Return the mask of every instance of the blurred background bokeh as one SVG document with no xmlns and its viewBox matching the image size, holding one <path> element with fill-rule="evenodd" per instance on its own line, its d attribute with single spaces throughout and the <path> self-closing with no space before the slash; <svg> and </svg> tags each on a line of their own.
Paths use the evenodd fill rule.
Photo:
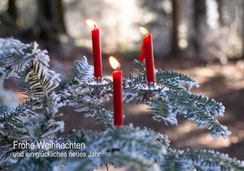
<svg viewBox="0 0 244 171">
<path fill-rule="evenodd" d="M 133 59 L 138 58 L 143 37 L 138 30 L 139 26 L 145 26 L 153 36 L 155 62 L 156 68 L 171 69 L 190 75 L 200 82 L 200 89 L 193 89 L 194 93 L 198 93 L 215 98 L 226 106 L 226 112 L 224 118 L 218 118 L 222 124 L 227 125 L 232 132 L 231 136 L 224 138 L 212 138 L 208 133 L 207 129 L 198 129 L 195 124 L 180 118 L 179 126 L 165 126 L 163 122 L 152 121 L 150 113 L 144 105 L 129 104 L 124 107 L 126 116 L 125 120 L 126 124 L 130 123 L 142 127 L 146 126 L 169 136 L 172 146 L 177 148 L 204 149 L 202 148 L 214 149 L 228 154 L 232 157 L 236 157 L 243 160 L 244 156 L 244 50 L 244 0 L 137 0 L 0 0 L 0 37 L 15 37 L 25 42 L 37 41 L 42 49 L 48 49 L 51 60 L 51 68 L 60 73 L 63 80 L 71 77 L 72 62 L 85 54 L 92 65 L 93 59 L 91 47 L 91 31 L 84 20 L 89 18 L 96 21 L 101 33 L 101 37 L 103 57 L 103 67 L 104 77 L 111 78 L 112 70 L 107 62 L 110 55 L 116 56 L 121 63 L 125 76 L 133 72 Z M 97 129 L 93 119 L 83 117 L 82 113 L 74 112 L 72 108 L 62 108 L 64 115 L 61 119 L 65 120 L 67 130 L 84 128 Z M 13 106 L 18 100 L 21 104 L 25 99 L 18 91 L 15 80 L 11 79 L 4 82 L 4 86 L 0 86 L 0 103 Z M 112 105 L 108 102 L 108 108 L 112 109 Z M 14 98 L 15 93 L 19 99 Z"/>
</svg>

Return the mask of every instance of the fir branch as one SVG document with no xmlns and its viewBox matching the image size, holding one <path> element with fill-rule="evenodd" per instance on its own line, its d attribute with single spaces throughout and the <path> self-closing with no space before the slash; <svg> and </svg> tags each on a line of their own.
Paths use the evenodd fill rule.
<svg viewBox="0 0 244 171">
<path fill-rule="evenodd" d="M 76 78 L 81 81 L 87 81 L 89 79 L 93 78 L 94 71 L 94 67 L 88 64 L 87 59 L 84 55 L 83 58 L 80 60 L 76 60 L 73 65 L 73 72 L 74 78 Z"/>
<path fill-rule="evenodd" d="M 174 113 L 168 101 L 164 100 L 157 99 L 153 99 L 148 102 L 149 108 L 151 111 L 153 115 L 153 119 L 157 121 L 161 121 L 161 120 L 165 121 L 165 124 L 169 123 L 173 125 L 176 125 L 178 123 L 176 113 L 175 111 Z"/>
<path fill-rule="evenodd" d="M 188 167 L 193 167 L 197 170 L 227 170 L 231 170 L 240 171 L 244 169 L 244 162 L 231 158 L 228 157 L 228 155 L 217 152 L 210 150 L 191 151 L 189 150 L 179 150 L 169 149 L 168 154 L 164 156 L 166 157 L 160 163 L 161 168 L 166 170 L 170 168 L 174 167 L 175 170 L 185 170 L 187 166 Z M 178 166 L 176 166 L 176 163 L 178 163 Z M 182 168 L 178 167 L 181 166 Z"/>
<path fill-rule="evenodd" d="M 201 150 L 199 151 L 192 151 L 194 152 L 186 151 L 183 155 L 183 159 L 190 160 L 192 160 L 193 164 L 194 165 L 200 168 L 202 168 L 202 170 L 233 170 L 238 171 L 244 170 L 244 162 L 235 159 L 229 158 L 230 157 L 226 154 L 224 154 L 217 152 L 215 152 L 211 150 Z"/>
<path fill-rule="evenodd" d="M 6 111 L 2 113 L 0 113 L 0 122 L 4 123 L 5 122 L 22 122 L 20 116 L 32 116 L 37 114 L 31 110 L 39 109 L 41 106 L 41 104 L 37 101 L 34 99 L 30 99 L 32 100 L 27 101 L 24 103 L 13 109 L 9 109 Z"/>
<path fill-rule="evenodd" d="M 54 73 L 56 72 L 50 70 L 40 63 L 32 60 L 26 70 L 25 77 L 25 82 L 28 82 L 29 86 L 34 97 L 43 96 L 48 96 L 51 91 L 58 87 L 60 81 L 59 74 Z"/>
<path fill-rule="evenodd" d="M 156 75 L 156 82 L 159 83 L 164 84 L 169 88 L 173 90 L 186 90 L 186 89 L 183 84 L 185 84 L 187 87 L 188 92 L 193 86 L 198 87 L 199 87 L 198 82 L 192 78 L 184 74 L 175 72 L 174 70 L 164 71 L 160 69 L 159 69 L 155 71 Z M 137 80 L 142 80 L 138 82 L 145 83 L 146 83 L 146 71 L 145 62 L 143 63 L 138 60 L 134 59 L 135 64 L 140 68 L 134 70 L 138 72 Z"/>
<path fill-rule="evenodd" d="M 201 95 L 192 94 L 188 92 L 182 91 L 179 92 L 167 90 L 156 98 L 153 99 L 148 102 L 150 110 L 152 110 L 153 114 L 153 118 L 158 121 L 163 120 L 167 123 L 168 122 L 171 124 L 177 124 L 177 113 L 182 115 L 189 120 L 195 121 L 199 127 L 203 127 L 207 124 L 211 135 L 217 137 L 221 135 L 225 137 L 226 136 L 230 135 L 231 132 L 227 130 L 227 127 L 220 124 L 211 114 L 213 114 L 216 116 L 223 116 L 224 109 L 223 105 L 210 98 L 204 97 Z"/>
<path fill-rule="evenodd" d="M 145 72 L 145 64 L 140 62 L 141 61 L 135 61 L 139 66 L 139 73 L 136 77 L 130 76 L 129 79 L 125 80 L 124 92 L 124 100 L 128 102 L 134 99 L 137 99 L 139 103 L 143 103 L 148 104 L 150 109 L 153 113 L 153 119 L 160 121 L 160 120 L 164 120 L 166 124 L 168 123 L 173 124 L 177 124 L 177 114 L 180 114 L 192 121 L 196 121 L 199 127 L 202 127 L 208 124 L 208 129 L 210 130 L 210 134 L 217 137 L 221 135 L 225 137 L 230 134 L 226 127 L 220 124 L 212 115 L 219 116 L 223 116 L 224 110 L 224 106 L 220 103 L 211 98 L 205 97 L 201 95 L 192 94 L 188 91 L 194 86 L 198 87 L 198 82 L 186 75 L 172 71 L 162 71 L 161 69 L 157 70 L 156 75 L 156 82 L 164 85 L 165 87 L 160 88 L 160 87 L 153 90 L 148 90 L 147 87 Z M 187 86 L 187 89 L 184 87 Z"/>
<path fill-rule="evenodd" d="M 144 75 L 145 77 L 146 73 L 146 66 L 145 61 L 143 62 L 139 61 L 141 60 L 134 59 L 134 62 L 137 66 L 137 68 L 134 68 L 134 71 L 137 71 L 139 75 Z"/>
<path fill-rule="evenodd" d="M 192 78 L 184 74 L 175 72 L 174 70 L 167 71 L 163 71 L 160 69 L 159 68 L 156 74 L 156 81 L 157 83 L 161 83 L 165 85 L 171 89 L 176 90 L 176 89 L 178 90 L 185 89 L 185 88 L 182 84 L 182 83 L 186 85 L 188 92 L 194 86 L 199 87 L 198 82 L 196 81 Z"/>
<path fill-rule="evenodd" d="M 102 104 L 101 105 L 99 100 L 93 99 L 92 98 L 90 95 L 91 94 L 82 93 L 84 94 L 74 94 L 67 97 L 67 100 L 64 96 L 63 99 L 62 99 L 66 105 L 76 107 L 76 111 L 81 112 L 86 112 L 85 116 L 88 117 L 95 117 L 96 119 L 96 123 L 97 123 L 103 128 L 111 127 L 113 124 L 113 113 L 105 109 L 105 105 Z"/>
<path fill-rule="evenodd" d="M 101 133 L 99 134 L 101 135 L 96 134 L 92 134 L 87 140 L 87 144 L 91 144 L 91 149 L 96 149 L 97 151 L 106 152 L 113 152 L 115 148 L 116 150 L 114 151 L 124 152 L 129 151 L 133 151 L 142 154 L 148 158 L 151 159 L 155 159 L 159 157 L 167 151 L 165 151 L 169 143 L 167 137 L 153 131 L 147 128 L 141 129 L 138 127 L 135 128 L 131 125 L 128 126 L 109 128 L 105 131 Z M 135 142 L 137 143 L 133 143 L 133 141 Z"/>
<path fill-rule="evenodd" d="M 67 162 L 60 161 L 57 165 L 62 165 L 62 163 L 66 163 L 63 166 L 63 170 L 71 170 L 69 169 L 76 170 L 93 170 L 97 168 L 99 168 L 106 165 L 106 164 L 110 163 L 116 166 L 117 167 L 125 167 L 129 168 L 130 167 L 147 170 L 146 169 L 154 168 L 156 164 L 152 163 L 152 161 L 146 158 L 141 155 L 136 154 L 132 152 L 122 152 L 124 153 L 119 152 L 116 152 L 112 153 L 107 153 L 103 155 L 99 158 L 94 159 L 88 158 L 88 157 L 81 160 L 82 159 L 73 159 Z"/>
<path fill-rule="evenodd" d="M 109 100 L 113 90 L 112 82 L 108 80 L 103 80 L 102 84 L 97 84 L 92 78 L 93 70 L 85 58 L 74 63 L 74 78 L 70 80 L 61 81 L 58 74 L 48 68 L 49 58 L 46 51 L 39 50 L 37 43 L 29 44 L 24 44 L 17 40 L 11 39 L 0 39 L 0 61 L 3 65 L 0 69 L 0 77 L 5 78 L 18 75 L 20 79 L 20 90 L 28 96 L 30 100 L 15 108 L 4 107 L 0 107 L 0 168 L 16 170 L 51 170 L 58 169 L 67 170 L 71 168 L 84 170 L 97 168 L 109 164 L 120 167 L 129 165 L 135 168 L 155 170 L 159 164 L 162 170 L 243 170 L 243 162 L 232 159 L 225 155 L 211 151 L 180 151 L 168 149 L 169 143 L 167 137 L 148 129 L 133 128 L 133 126 L 113 127 L 113 119 L 112 112 L 108 111 L 102 103 L 103 99 Z M 157 88 L 149 90 L 147 86 L 145 64 L 136 60 L 135 62 L 139 65 L 138 74 L 123 80 L 124 86 L 124 100 L 128 102 L 136 98 L 139 103 L 148 104 L 153 113 L 153 118 L 157 120 L 163 120 L 172 124 L 177 124 L 177 114 L 181 114 L 189 120 L 196 121 L 200 128 L 208 124 L 208 128 L 212 136 L 217 136 L 221 135 L 225 136 L 230 134 L 226 127 L 220 124 L 213 116 L 223 116 L 224 110 L 224 106 L 213 99 L 190 93 L 189 90 L 194 86 L 198 87 L 198 83 L 190 77 L 174 71 L 163 71 L 160 69 L 156 71 Z M 102 153 L 101 157 L 93 158 L 37 158 L 14 158 L 10 156 L 14 151 L 12 144 L 15 140 L 22 142 L 30 141 L 33 142 L 44 140 L 59 142 L 84 142 L 87 146 L 79 152 L 97 151 Z M 86 116 L 96 117 L 96 123 L 99 123 L 102 127 L 99 132 L 93 131 L 76 131 L 62 137 L 57 137 L 56 132 L 64 130 L 64 121 L 56 121 L 56 117 L 59 116 L 58 109 L 63 106 L 75 106 L 77 111 L 84 111 Z M 44 109 L 43 115 L 36 115 L 33 117 L 28 117 L 35 114 L 35 110 L 40 108 Z"/>
<path fill-rule="evenodd" d="M 148 129 L 133 128 L 131 124 L 130 126 L 110 128 L 103 132 L 79 131 L 74 131 L 66 136 L 53 139 L 53 141 L 61 143 L 71 142 L 82 143 L 86 143 L 86 148 L 82 149 L 71 149 L 63 151 L 57 150 L 60 152 L 82 152 L 88 155 L 90 151 L 95 151 L 100 153 L 100 155 L 96 157 L 88 157 L 74 158 L 70 157 L 64 158 L 53 158 L 49 157 L 43 158 L 21 158 L 18 163 L 14 165 L 11 169 L 17 170 L 21 168 L 25 170 L 36 170 L 40 169 L 51 170 L 59 168 L 62 168 L 62 170 L 72 169 L 73 170 L 92 170 L 103 166 L 106 164 L 112 164 L 118 167 L 130 167 L 145 169 L 154 168 L 157 164 L 154 162 L 163 156 L 166 152 L 166 148 L 169 144 L 167 137 L 157 133 Z"/>
<path fill-rule="evenodd" d="M 5 65 L 3 65 L 0 69 L 0 78 L 3 79 L 8 78 L 11 76 L 17 76 L 16 73 L 23 71 L 28 64 L 30 60 L 34 60 L 38 61 L 44 65 L 48 66 L 49 59 L 50 58 L 46 55 L 47 51 L 43 51 L 39 49 L 37 43 L 28 44 L 24 44 L 17 40 L 12 38 L 7 38 L 9 39 L 0 39 L 0 62 Z"/>
</svg>

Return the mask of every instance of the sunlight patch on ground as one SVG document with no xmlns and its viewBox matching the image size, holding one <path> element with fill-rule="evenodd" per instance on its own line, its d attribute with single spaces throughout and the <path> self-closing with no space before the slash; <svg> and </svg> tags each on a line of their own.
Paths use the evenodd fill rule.
<svg viewBox="0 0 244 171">
<path fill-rule="evenodd" d="M 238 62 L 237 64 L 217 65 L 210 65 L 206 67 L 196 67 L 192 69 L 186 70 L 180 70 L 180 72 L 188 74 L 198 81 L 200 85 L 210 81 L 217 77 L 222 77 L 226 87 L 223 88 L 234 89 L 240 89 L 244 88 L 244 62 Z"/>
<path fill-rule="evenodd" d="M 185 121 L 181 124 L 180 124 L 176 127 L 174 129 L 168 130 L 164 134 L 169 135 L 169 139 L 171 139 L 174 143 L 176 147 L 194 147 L 192 148 L 197 149 L 200 147 L 216 149 L 224 148 L 236 143 L 240 142 L 243 137 L 244 137 L 244 130 L 241 130 L 236 133 L 234 131 L 232 135 L 225 138 L 221 137 L 213 137 L 208 133 L 210 132 L 198 133 L 189 135 L 187 134 L 195 131 L 201 131 L 200 128 L 197 128 L 196 124 L 188 121 Z M 184 144 L 182 144 L 182 141 L 184 141 Z"/>
<path fill-rule="evenodd" d="M 217 137 L 212 137 L 207 133 L 200 135 L 197 139 L 197 144 L 201 145 L 202 146 L 206 146 L 212 148 L 218 149 L 219 148 L 226 147 L 230 146 L 232 142 L 231 143 L 231 138 L 230 136 L 225 138 L 225 139 L 222 137 L 215 138 Z"/>
<path fill-rule="evenodd" d="M 136 104 L 138 105 L 130 106 L 128 107 L 128 111 L 130 111 L 130 115 L 137 114 L 147 114 L 151 111 L 148 110 L 148 106 L 143 104 Z"/>
<path fill-rule="evenodd" d="M 193 131 L 191 130 L 196 129 L 197 126 L 193 123 L 188 122 L 190 121 L 185 121 L 181 124 L 180 124 L 176 127 L 174 127 L 174 129 L 167 130 L 165 134 L 167 135 L 171 135 L 168 137 L 172 140 L 177 140 L 177 138 L 187 133 Z"/>
</svg>

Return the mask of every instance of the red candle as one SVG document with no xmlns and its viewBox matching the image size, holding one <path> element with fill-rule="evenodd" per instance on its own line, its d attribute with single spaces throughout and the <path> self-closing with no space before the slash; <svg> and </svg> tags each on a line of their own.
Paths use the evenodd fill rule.
<svg viewBox="0 0 244 171">
<path fill-rule="evenodd" d="M 145 58 L 146 68 L 147 81 L 150 85 L 150 83 L 155 83 L 154 63 L 153 49 L 152 36 L 152 35 L 147 33 L 149 32 L 144 27 L 140 27 L 140 31 L 141 31 L 143 35 L 146 35 L 143 40 L 143 43 L 141 49 L 143 52 L 144 53 L 140 54 L 139 59 L 140 59 L 142 63 Z"/>
<path fill-rule="evenodd" d="M 123 126 L 123 109 L 122 92 L 122 75 L 123 75 L 122 71 L 118 70 L 118 69 L 120 66 L 119 62 L 113 57 L 111 56 L 109 59 L 111 65 L 113 69 L 115 69 L 117 70 L 112 73 L 113 81 L 113 93 L 114 111 L 114 126 Z"/>
<path fill-rule="evenodd" d="M 100 44 L 100 39 L 99 30 L 96 26 L 96 23 L 95 22 L 91 20 L 88 20 L 86 21 L 89 26 L 93 28 L 91 31 L 92 37 L 93 56 L 94 58 L 94 76 L 95 76 L 97 80 L 99 77 L 102 78 L 102 58 Z"/>
</svg>

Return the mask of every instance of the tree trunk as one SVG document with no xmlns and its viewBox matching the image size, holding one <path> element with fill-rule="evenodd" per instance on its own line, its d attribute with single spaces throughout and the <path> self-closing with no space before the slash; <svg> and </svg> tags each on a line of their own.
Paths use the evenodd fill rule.
<svg viewBox="0 0 244 171">
<path fill-rule="evenodd" d="M 218 20 L 219 22 L 219 26 L 224 26 L 225 24 L 223 16 L 224 16 L 223 12 L 224 14 L 223 10 L 224 0 L 216 0 L 218 5 L 218 12 L 219 16 Z"/>
<path fill-rule="evenodd" d="M 45 39 L 57 39 L 57 35 L 60 33 L 66 33 L 66 29 L 64 19 L 64 12 L 62 0 L 38 0 L 38 9 L 39 7 L 37 22 L 37 26 L 39 30 L 39 34 L 40 38 Z"/>
<path fill-rule="evenodd" d="M 194 0 L 194 16 L 193 23 L 195 32 L 193 40 L 193 42 L 195 49 L 196 55 L 199 55 L 197 56 L 202 57 L 202 53 L 204 50 L 202 46 L 202 41 L 201 43 L 203 36 L 203 28 L 206 27 L 207 27 L 207 11 L 206 0 Z"/>
<path fill-rule="evenodd" d="M 244 59 L 244 0 L 242 3 L 242 59 Z"/>
<path fill-rule="evenodd" d="M 65 18 L 64 13 L 64 8 L 62 0 L 57 0 L 56 3 L 57 1 L 58 14 L 57 18 L 58 20 L 57 21 L 59 24 L 61 28 L 59 28 L 63 31 L 62 32 L 66 33 L 66 30 L 64 18 Z"/>
<path fill-rule="evenodd" d="M 206 25 L 206 15 L 207 17 L 206 13 L 207 9 L 206 4 L 206 0 L 194 0 L 194 26 L 196 31 L 199 31 L 202 25 Z"/>
<path fill-rule="evenodd" d="M 172 43 L 171 48 L 172 48 L 171 52 L 173 55 L 177 55 L 180 49 L 179 46 L 179 29 L 178 31 L 180 19 L 179 18 L 179 0 L 172 0 L 172 21 L 173 25 L 172 28 Z"/>
<path fill-rule="evenodd" d="M 18 14 L 16 6 L 16 0 L 9 0 L 8 2 L 8 6 L 7 11 L 9 15 L 15 24 L 16 24 L 17 20 Z"/>
</svg>

